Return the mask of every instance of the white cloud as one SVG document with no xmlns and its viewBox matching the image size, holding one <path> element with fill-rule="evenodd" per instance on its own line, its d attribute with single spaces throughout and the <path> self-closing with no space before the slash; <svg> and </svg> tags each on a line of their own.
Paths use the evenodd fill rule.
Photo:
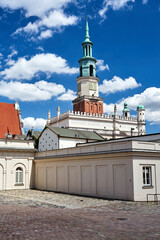
<svg viewBox="0 0 160 240">
<path fill-rule="evenodd" d="M 11 59 L 18 54 L 18 51 L 14 49 L 13 48 L 11 54 L 8 55 L 6 61 L 5 59 L 6 65 L 11 66 L 15 64 L 15 60 Z"/>
<path fill-rule="evenodd" d="M 40 129 L 40 130 L 44 128 L 46 124 L 46 122 L 47 120 L 42 118 L 38 118 L 36 119 L 32 117 L 28 117 L 23 119 L 24 127 L 25 128 L 29 128 L 29 129 L 33 128 L 36 129 Z"/>
<path fill-rule="evenodd" d="M 109 9 L 110 8 L 114 10 L 115 11 L 125 7 L 129 5 L 127 4 L 133 3 L 136 1 L 134 0 L 104 0 L 103 4 L 103 8 L 99 11 L 99 15 L 103 18 L 105 18 L 105 15 L 106 13 Z"/>
<path fill-rule="evenodd" d="M 39 21 L 38 25 L 41 26 L 45 26 L 49 28 L 56 27 L 58 28 L 59 27 L 63 26 L 74 25 L 76 24 L 78 19 L 77 17 L 73 15 L 74 16 L 69 16 L 65 14 L 64 13 L 62 10 L 53 10 L 55 11 L 51 11 L 48 15 L 43 17 L 41 21 Z"/>
<path fill-rule="evenodd" d="M 9 66 L 13 66 L 15 64 L 15 60 L 9 59 L 6 60 L 6 65 Z"/>
<path fill-rule="evenodd" d="M 63 85 L 58 84 L 44 81 L 40 81 L 33 84 L 29 83 L 13 82 L 12 81 L 10 82 L 1 81 L 0 84 L 0 96 L 8 97 L 8 98 L 12 100 L 31 101 L 35 101 L 46 100 L 50 99 L 54 96 L 56 97 L 61 94 L 65 92 L 65 87 L 64 89 Z"/>
<path fill-rule="evenodd" d="M 69 89 L 68 91 L 57 98 L 57 100 L 66 101 L 71 101 L 75 99 L 76 97 L 76 93 L 73 91 Z"/>
<path fill-rule="evenodd" d="M 145 4 L 149 1 L 147 0 L 142 0 L 142 3 Z"/>
<path fill-rule="evenodd" d="M 14 10 L 20 9 L 24 9 L 26 11 L 26 15 L 27 17 L 32 16 L 36 16 L 40 17 L 44 15 L 47 12 L 52 9 L 59 9 L 65 6 L 69 3 L 73 1 L 71 0 L 0 0 L 0 7 L 4 8 L 8 8 Z"/>
<path fill-rule="evenodd" d="M 139 85 L 133 77 L 131 77 L 124 79 L 124 80 L 119 77 L 115 76 L 114 75 L 113 79 L 109 80 L 103 80 L 103 84 L 99 86 L 99 91 L 103 93 L 103 94 L 107 94 L 123 91 L 130 89 L 133 89 L 138 87 L 142 85 L 140 83 Z"/>
<path fill-rule="evenodd" d="M 0 54 L 0 58 L 3 58 L 3 54 L 1 52 Z"/>
<path fill-rule="evenodd" d="M 104 113 L 111 114 L 115 113 L 114 112 L 114 105 L 116 104 L 117 106 L 117 113 L 120 115 L 122 115 L 123 105 L 126 100 L 124 99 L 118 103 L 114 103 L 115 104 L 111 103 L 109 104 L 103 103 L 103 109 Z M 129 107 L 128 105 L 129 109 L 131 109 L 130 106 Z M 135 108 L 134 110 L 136 110 Z"/>
<path fill-rule="evenodd" d="M 14 49 L 13 48 L 11 54 L 9 54 L 7 58 L 10 59 L 14 56 L 18 54 L 18 51 Z"/>
<path fill-rule="evenodd" d="M 42 40 L 40 39 L 44 39 L 52 37 L 53 33 L 53 31 L 48 29 L 49 30 L 44 31 L 43 30 L 38 38 L 38 39 Z"/>
<path fill-rule="evenodd" d="M 34 33 L 38 33 L 38 26 L 39 28 L 38 23 L 37 25 L 35 21 L 34 23 L 29 22 L 25 27 L 18 28 L 12 35 L 15 35 L 21 33 L 23 31 L 27 33 L 33 34 Z"/>
<path fill-rule="evenodd" d="M 145 108 L 146 112 L 146 120 L 150 121 L 153 124 L 160 124 L 160 113 L 159 109 L 160 103 L 160 88 L 153 87 L 149 87 L 151 88 L 148 88 L 143 92 L 140 94 L 135 94 L 135 95 L 122 100 L 116 103 L 117 104 L 118 114 L 120 114 L 121 113 L 123 109 L 123 105 L 125 101 L 129 104 L 128 105 L 129 109 L 133 110 L 137 110 L 136 109 L 139 104 L 143 104 Z M 105 104 L 104 102 L 104 112 L 106 112 L 110 114 L 113 113 L 114 105 L 113 103 L 109 104 Z"/>
<path fill-rule="evenodd" d="M 73 74 L 78 73 L 79 69 L 74 67 L 72 68 L 69 67 L 67 61 L 59 56 L 50 53 L 46 54 L 42 53 L 43 54 L 38 54 L 34 56 L 29 60 L 27 60 L 24 58 L 19 58 L 17 62 L 12 66 L 10 68 L 6 68 L 5 70 L 0 73 L 4 78 L 5 79 L 14 79 L 21 80 L 23 79 L 28 80 L 32 79 L 35 75 L 36 74 L 40 72 L 53 74 L 51 73 L 64 74 Z"/>
<path fill-rule="evenodd" d="M 23 32 L 30 34 L 30 35 L 35 34 L 42 30 L 42 36 L 38 39 L 42 39 L 44 35 L 50 37 L 53 35 L 53 31 L 49 30 L 50 29 L 58 30 L 65 26 L 74 25 L 77 23 L 78 19 L 76 16 L 72 15 L 71 16 L 67 15 L 62 11 L 64 10 L 53 10 L 55 11 L 50 11 L 49 14 L 42 16 L 42 18 L 32 23 L 30 22 L 24 27 L 22 27 L 16 30 L 13 34 L 14 35 Z M 50 28 L 48 29 L 46 29 L 44 32 L 44 28 L 48 28 Z"/>
<path fill-rule="evenodd" d="M 43 52 L 44 52 L 44 48 L 41 46 L 37 47 L 37 50 L 39 50 Z"/>
<path fill-rule="evenodd" d="M 109 68 L 108 64 L 104 65 L 104 60 L 100 60 L 102 59 L 98 60 L 97 61 L 96 65 L 97 65 L 99 71 L 103 71 L 107 69 L 109 72 Z"/>
</svg>

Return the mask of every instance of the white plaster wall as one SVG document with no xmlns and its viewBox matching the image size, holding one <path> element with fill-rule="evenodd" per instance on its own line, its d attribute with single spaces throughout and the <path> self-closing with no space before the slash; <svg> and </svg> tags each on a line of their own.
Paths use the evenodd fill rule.
<svg viewBox="0 0 160 240">
<path fill-rule="evenodd" d="M 70 119 L 69 123 L 69 127 L 77 128 L 88 129 L 100 129 L 113 130 L 113 122 L 111 122 L 97 121 L 100 119 L 92 119 L 94 120 L 87 118 L 89 119 L 82 119 L 84 118 L 80 119 L 76 118 L 74 119 Z"/>
<path fill-rule="evenodd" d="M 59 138 L 59 147 L 60 149 L 65 148 L 76 147 L 76 144 L 79 143 L 86 143 L 86 140 L 84 139 L 79 139 L 65 138 Z"/>
<path fill-rule="evenodd" d="M 119 123 L 118 125 L 118 129 L 121 131 L 130 131 L 131 133 L 131 128 L 134 128 L 133 132 L 138 132 L 138 126 L 136 122 L 132 124 L 130 123 L 127 124 L 127 122 L 123 123 Z"/>
<path fill-rule="evenodd" d="M 65 116 L 61 115 L 59 122 L 56 122 L 50 125 L 55 126 L 70 128 L 82 129 L 91 130 L 96 130 L 94 131 L 101 130 L 106 131 L 105 135 L 101 131 L 101 135 L 107 138 L 111 138 L 113 133 L 113 118 L 112 120 L 111 116 L 105 117 L 85 116 L 84 116 L 79 113 L 75 114 L 70 114 Z M 142 130 L 139 128 L 138 122 L 134 120 L 118 119 L 116 121 L 117 130 L 124 132 L 126 132 L 127 135 L 131 135 L 131 128 L 134 128 L 133 133 L 133 135 L 138 135 L 138 132 Z M 144 124 L 141 128 L 143 129 L 143 133 L 141 134 L 145 134 L 145 125 Z M 64 117 L 66 119 L 61 119 Z M 109 132 L 110 130 L 110 134 Z"/>
<path fill-rule="evenodd" d="M 20 141 L 20 140 L 4 139 L 0 139 L 0 148 L 11 148 L 26 149 L 30 149 L 32 148 L 33 150 L 34 146 L 34 141 L 28 140 L 30 141 L 26 140 Z"/>
<path fill-rule="evenodd" d="M 66 127 L 79 129 L 94 130 L 113 131 L 113 120 L 108 118 L 90 117 L 88 116 L 84 118 L 79 115 L 77 115 L 68 118 L 62 121 L 62 120 L 59 121 L 58 126 L 61 127 Z M 116 125 L 118 130 L 122 131 L 127 132 L 130 134 L 131 134 L 131 128 L 134 128 L 133 133 L 139 134 L 138 133 L 138 126 L 137 122 L 133 122 L 124 120 L 125 121 L 119 120 L 117 119 Z M 55 124 L 50 124 L 53 126 L 57 126 L 57 123 L 53 123 Z M 145 127 L 146 126 L 142 127 L 145 128 Z"/>
<path fill-rule="evenodd" d="M 104 156 L 93 156 L 94 159 L 85 157 L 78 157 L 73 159 L 66 158 L 62 160 L 45 160 L 45 162 L 39 161 L 35 161 L 36 176 L 38 176 L 36 179 L 36 188 L 44 190 L 48 189 L 53 191 L 57 191 L 69 193 L 73 193 L 82 195 L 95 196 L 109 198 L 114 199 L 118 199 L 133 200 L 133 194 L 132 171 L 132 160 L 128 157 L 118 158 L 108 158 Z"/>
<path fill-rule="evenodd" d="M 42 134 L 39 139 L 39 145 L 38 150 L 41 151 L 49 150 L 58 149 L 58 139 L 57 135 L 50 130 L 51 129 L 46 128 Z"/>
<path fill-rule="evenodd" d="M 147 194 L 153 194 L 158 193 L 160 194 L 160 158 L 159 158 L 152 156 L 149 153 L 150 157 L 146 157 L 138 156 L 133 158 L 133 164 L 134 182 L 134 200 L 137 201 L 146 201 L 147 199 Z M 151 166 L 151 170 L 152 186 L 150 187 L 144 187 L 143 182 L 143 174 L 142 170 L 143 166 Z M 149 196 L 149 200 L 151 201 L 155 198 L 153 196 Z M 158 197 L 160 201 L 160 196 Z"/>
<path fill-rule="evenodd" d="M 69 119 L 64 119 L 66 120 L 59 120 L 56 124 L 55 122 L 52 126 L 56 127 L 60 127 L 61 129 L 61 127 L 68 128 L 69 126 Z"/>
</svg>

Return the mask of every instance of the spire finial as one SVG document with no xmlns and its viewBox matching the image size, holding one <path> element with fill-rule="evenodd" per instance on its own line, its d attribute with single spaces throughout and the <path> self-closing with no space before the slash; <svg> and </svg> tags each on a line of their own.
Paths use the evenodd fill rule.
<svg viewBox="0 0 160 240">
<path fill-rule="evenodd" d="M 86 31 L 85 42 L 86 40 L 90 41 L 89 31 L 88 20 L 86 16 Z"/>
<path fill-rule="evenodd" d="M 51 118 L 51 114 L 49 109 L 48 114 L 48 120 L 52 119 Z"/>
</svg>

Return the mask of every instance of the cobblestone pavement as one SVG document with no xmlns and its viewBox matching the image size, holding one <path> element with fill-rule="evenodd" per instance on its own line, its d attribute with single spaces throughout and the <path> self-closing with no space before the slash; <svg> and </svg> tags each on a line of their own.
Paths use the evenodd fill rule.
<svg viewBox="0 0 160 240">
<path fill-rule="evenodd" d="M 117 240 L 160 240 L 160 203 L 157 205 L 153 203 L 139 203 L 120 201 L 111 201 L 93 198 L 81 197 L 42 191 L 30 190 L 13 190 L 9 191 L 0 191 L 0 240 L 29 240 L 33 239 L 38 240 L 50 239 L 69 240 L 79 240 L 83 239 L 88 240 L 108 240 L 112 239 Z"/>
</svg>

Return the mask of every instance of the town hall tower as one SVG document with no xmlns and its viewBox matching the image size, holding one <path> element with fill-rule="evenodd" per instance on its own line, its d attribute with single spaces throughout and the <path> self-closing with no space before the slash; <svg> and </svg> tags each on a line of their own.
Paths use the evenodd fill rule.
<svg viewBox="0 0 160 240">
<path fill-rule="evenodd" d="M 86 21 L 86 33 L 85 40 L 82 44 L 83 50 L 83 56 L 79 61 L 80 69 L 79 67 L 80 72 L 79 76 L 77 79 L 77 97 L 73 102 L 73 111 L 76 112 L 82 112 L 98 114 L 103 114 L 103 98 L 100 98 L 99 95 L 98 86 L 99 80 L 96 74 L 96 60 L 92 55 L 92 48 L 93 44 L 90 40 L 89 32 L 89 28 L 87 18 Z"/>
</svg>

